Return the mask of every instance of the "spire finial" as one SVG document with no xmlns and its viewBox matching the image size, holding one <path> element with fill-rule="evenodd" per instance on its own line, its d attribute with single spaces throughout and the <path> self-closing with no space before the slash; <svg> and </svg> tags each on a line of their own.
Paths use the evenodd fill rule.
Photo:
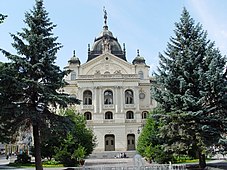
<svg viewBox="0 0 227 170">
<path fill-rule="evenodd" d="M 75 50 L 73 50 L 73 57 L 77 56 L 75 54 Z"/>
<path fill-rule="evenodd" d="M 88 44 L 88 50 L 90 53 L 90 44 Z"/>
<path fill-rule="evenodd" d="M 140 56 L 139 51 L 139 49 L 137 49 L 137 56 Z"/>
<path fill-rule="evenodd" d="M 107 13 L 104 5 L 103 9 L 104 15 L 104 26 L 107 26 Z"/>
</svg>

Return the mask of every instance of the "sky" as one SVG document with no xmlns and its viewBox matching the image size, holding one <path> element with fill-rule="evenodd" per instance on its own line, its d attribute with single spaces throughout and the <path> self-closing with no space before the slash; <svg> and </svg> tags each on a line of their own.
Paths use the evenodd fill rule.
<svg viewBox="0 0 227 170">
<path fill-rule="evenodd" d="M 61 43 L 64 46 L 58 51 L 56 63 L 63 69 L 67 64 L 69 59 L 73 56 L 73 50 L 76 50 L 76 56 L 80 59 L 81 63 L 85 63 L 87 59 L 88 43 L 92 47 L 95 37 L 98 37 L 103 28 L 104 22 L 104 16 L 103 7 L 105 7 L 107 14 L 107 24 L 109 29 L 118 40 L 121 45 L 125 42 L 126 52 L 126 60 L 131 63 L 137 55 L 137 48 L 140 52 L 140 56 L 144 57 L 147 65 L 149 65 L 151 74 L 156 71 L 159 64 L 159 53 L 163 54 L 167 47 L 170 37 L 174 35 L 175 23 L 180 21 L 181 16 L 184 6 L 189 11 L 190 15 L 195 21 L 196 24 L 199 23 L 203 26 L 203 30 L 207 31 L 208 35 L 208 39 L 215 42 L 216 47 L 219 48 L 222 55 L 227 55 L 227 0 L 63 0 L 44 0 L 44 6 L 48 13 L 51 21 L 58 26 L 53 29 L 54 36 L 58 36 L 57 42 Z M 17 54 L 11 44 L 13 40 L 9 33 L 15 34 L 22 31 L 22 28 L 27 27 L 24 22 L 25 17 L 24 14 L 32 9 L 35 4 L 35 0 L 0 0 L 0 13 L 8 15 L 4 23 L 0 25 L 0 47 L 14 54 Z M 0 61 L 7 61 L 4 56 L 0 53 Z"/>
</svg>

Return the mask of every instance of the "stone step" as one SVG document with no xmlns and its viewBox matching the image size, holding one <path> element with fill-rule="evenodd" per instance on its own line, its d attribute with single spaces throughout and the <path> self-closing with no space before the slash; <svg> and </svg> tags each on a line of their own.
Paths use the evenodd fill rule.
<svg viewBox="0 0 227 170">
<path fill-rule="evenodd" d="M 103 152 L 95 152 L 91 154 L 86 158 L 89 159 L 107 159 L 120 158 L 124 157 L 122 158 L 133 158 L 136 154 L 138 152 L 134 151 L 127 151 L 123 152 L 117 151 L 107 151 Z"/>
<path fill-rule="evenodd" d="M 97 166 L 126 166 L 133 165 L 133 158 L 115 158 L 111 159 L 87 159 L 85 160 L 85 164 L 83 165 L 88 166 L 94 166 L 92 167 Z"/>
</svg>

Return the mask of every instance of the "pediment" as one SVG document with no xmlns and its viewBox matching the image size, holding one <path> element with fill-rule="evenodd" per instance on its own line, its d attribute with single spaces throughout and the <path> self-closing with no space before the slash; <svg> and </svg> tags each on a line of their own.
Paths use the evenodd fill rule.
<svg viewBox="0 0 227 170">
<path fill-rule="evenodd" d="M 85 63 L 80 66 L 80 75 L 86 75 L 105 74 L 135 74 L 135 66 L 132 64 L 119 58 L 112 54 L 108 52 L 107 52 Z"/>
</svg>

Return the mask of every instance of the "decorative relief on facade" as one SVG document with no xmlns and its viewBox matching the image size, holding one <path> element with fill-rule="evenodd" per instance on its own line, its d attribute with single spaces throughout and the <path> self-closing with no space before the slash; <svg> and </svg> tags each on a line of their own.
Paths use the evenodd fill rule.
<svg viewBox="0 0 227 170">
<path fill-rule="evenodd" d="M 95 73 L 96 74 L 101 74 L 100 70 L 96 70 Z"/>
<path fill-rule="evenodd" d="M 109 70 L 109 64 L 106 64 L 105 67 L 106 70 Z"/>
<path fill-rule="evenodd" d="M 116 74 L 122 74 L 121 71 L 122 70 L 117 70 L 113 73 Z"/>
</svg>

